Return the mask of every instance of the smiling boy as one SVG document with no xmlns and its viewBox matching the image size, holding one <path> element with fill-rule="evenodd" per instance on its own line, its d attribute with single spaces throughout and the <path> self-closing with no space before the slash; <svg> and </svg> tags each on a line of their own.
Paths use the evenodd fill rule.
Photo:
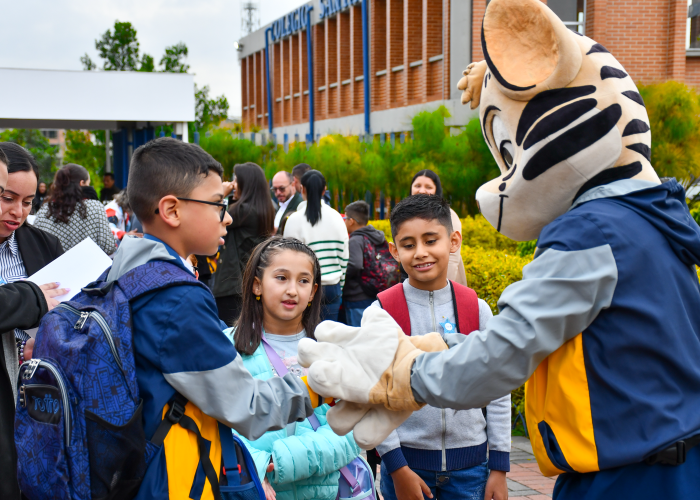
<svg viewBox="0 0 700 500">
<path fill-rule="evenodd" d="M 385 500 L 421 500 L 424 495 L 448 500 L 462 498 L 479 498 L 502 500 L 507 498 L 506 473 L 509 469 L 510 431 L 510 394 L 490 403 L 484 412 L 480 409 L 458 411 L 427 406 L 414 413 L 377 448 L 382 457 L 381 490 Z M 390 243 L 390 252 L 409 274 L 406 281 L 380 294 L 372 307 L 383 307 L 399 324 L 407 335 L 415 336 L 438 331 L 446 340 L 450 333 L 468 334 L 475 330 L 483 330 L 492 313 L 487 304 L 468 288 L 447 280 L 450 253 L 460 250 L 462 236 L 452 228 L 449 204 L 442 197 L 431 195 L 415 195 L 402 200 L 391 212 L 391 228 L 394 242 Z"/>
<path fill-rule="evenodd" d="M 159 138 L 138 148 L 132 158 L 127 190 L 132 209 L 144 226 L 144 238 L 124 237 L 106 281 L 114 281 L 142 265 L 141 280 L 147 288 L 150 282 L 161 282 L 154 290 L 136 295 L 131 302 L 136 373 L 140 396 L 143 400 L 142 415 L 146 440 L 155 440 L 173 405 L 179 403 L 178 394 L 187 399 L 183 409 L 210 444 L 208 456 L 200 456 L 195 435 L 181 424 L 172 426 L 166 433 L 147 471 L 136 498 L 147 499 L 188 498 L 191 491 L 200 492 L 202 499 L 214 499 L 209 476 L 215 474 L 214 481 L 225 483 L 225 475 L 221 473 L 221 451 L 217 421 L 254 440 L 267 431 L 304 418 L 313 410 L 303 381 L 291 375 L 263 381 L 253 379 L 222 330 L 227 327 L 218 318 L 215 300 L 210 291 L 196 281 L 187 257 L 192 254 L 210 255 L 215 254 L 231 221 L 224 199 L 231 187 L 222 183 L 223 169 L 218 162 L 198 146 L 169 138 Z M 207 476 L 206 482 L 196 474 L 200 463 Z"/>
</svg>

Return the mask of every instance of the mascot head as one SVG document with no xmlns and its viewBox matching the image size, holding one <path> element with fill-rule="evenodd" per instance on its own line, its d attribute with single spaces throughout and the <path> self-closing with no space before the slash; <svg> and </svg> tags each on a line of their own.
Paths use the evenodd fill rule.
<svg viewBox="0 0 700 500">
<path fill-rule="evenodd" d="M 486 9 L 481 36 L 485 61 L 470 64 L 458 86 L 463 92 L 462 103 L 471 102 L 472 110 L 480 105 L 480 117 L 483 135 L 501 171 L 501 176 L 481 186 L 476 195 L 481 212 L 498 231 L 515 240 L 523 241 L 537 238 L 542 228 L 567 211 L 578 197 L 592 187 L 631 178 L 660 182 L 650 163 L 651 137 L 649 122 L 644 103 L 632 79 L 620 64 L 602 45 L 567 28 L 549 8 L 538 0 L 492 0 Z"/>
</svg>

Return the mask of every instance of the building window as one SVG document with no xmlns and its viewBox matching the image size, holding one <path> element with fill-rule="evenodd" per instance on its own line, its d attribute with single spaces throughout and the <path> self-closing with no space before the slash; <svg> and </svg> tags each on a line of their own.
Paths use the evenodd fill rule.
<svg viewBox="0 0 700 500">
<path fill-rule="evenodd" d="M 56 130 L 42 130 L 41 132 L 44 137 L 48 139 L 56 139 L 58 136 L 58 131 Z"/>
<path fill-rule="evenodd" d="M 547 5 L 564 23 L 568 28 L 581 34 L 585 34 L 585 26 L 586 0 L 548 0 Z"/>
<path fill-rule="evenodd" d="M 700 49 L 700 0 L 688 0 L 688 20 L 687 29 L 688 35 L 687 44 L 687 48 L 692 49 Z"/>
</svg>

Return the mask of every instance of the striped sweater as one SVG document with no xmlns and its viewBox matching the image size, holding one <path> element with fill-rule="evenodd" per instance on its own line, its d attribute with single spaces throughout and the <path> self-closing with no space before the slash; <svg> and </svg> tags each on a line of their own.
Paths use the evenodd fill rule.
<svg viewBox="0 0 700 500">
<path fill-rule="evenodd" d="M 284 236 L 298 239 L 313 249 L 317 256 L 321 265 L 322 285 L 334 285 L 339 283 L 343 288 L 345 281 L 346 270 L 349 256 L 349 239 L 345 224 L 340 214 L 325 203 L 321 203 L 321 218 L 315 226 L 311 226 L 305 215 L 307 202 L 303 201 L 299 206 L 296 212 L 289 217 L 284 228 Z"/>
</svg>

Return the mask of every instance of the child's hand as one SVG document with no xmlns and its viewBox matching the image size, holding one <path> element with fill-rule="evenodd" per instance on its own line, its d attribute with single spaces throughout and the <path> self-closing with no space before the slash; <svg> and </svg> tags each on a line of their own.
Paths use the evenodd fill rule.
<svg viewBox="0 0 700 500">
<path fill-rule="evenodd" d="M 265 478 L 263 482 L 263 488 L 265 493 L 266 499 L 267 500 L 276 500 L 276 493 L 267 478 Z"/>
<path fill-rule="evenodd" d="M 430 489 L 420 477 L 407 466 L 405 466 L 398 469 L 391 474 L 393 480 L 396 497 L 402 500 L 424 500 L 424 495 L 430 498 L 434 498 Z"/>
<path fill-rule="evenodd" d="M 274 464 L 272 458 L 271 458 L 266 470 L 267 473 L 275 471 L 274 470 Z"/>
<path fill-rule="evenodd" d="M 502 471 L 491 470 L 486 486 L 484 500 L 508 500 L 508 491 L 506 479 L 506 472 Z"/>
</svg>

